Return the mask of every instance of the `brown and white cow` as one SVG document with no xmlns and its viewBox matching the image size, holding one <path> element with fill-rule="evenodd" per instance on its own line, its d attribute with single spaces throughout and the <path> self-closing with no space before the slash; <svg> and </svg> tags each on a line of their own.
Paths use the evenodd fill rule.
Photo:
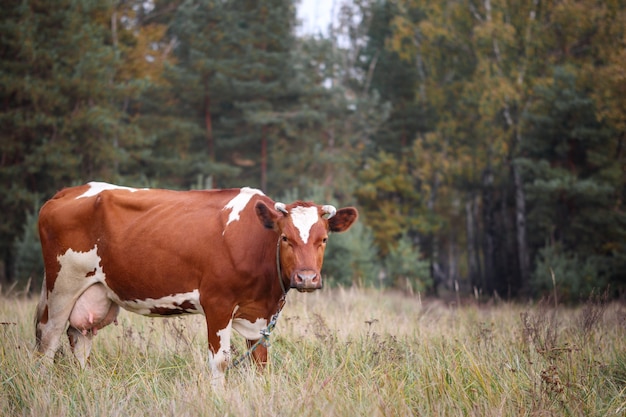
<svg viewBox="0 0 626 417">
<path fill-rule="evenodd" d="M 195 313 L 204 314 L 208 329 L 209 363 L 215 379 L 221 383 L 229 357 L 232 329 L 236 329 L 252 346 L 277 310 L 286 290 L 312 291 L 322 287 L 321 266 L 329 232 L 344 232 L 357 220 L 357 210 L 351 207 L 339 209 L 299 201 L 288 205 L 276 203 L 259 191 L 251 188 L 196 191 L 177 191 L 121 187 L 105 183 L 92 183 L 62 190 L 42 207 L 39 218 L 39 229 L 46 274 L 36 318 L 36 335 L 38 350 L 52 360 L 66 328 L 74 354 L 83 368 L 87 362 L 93 337 L 99 329 L 115 321 L 120 307 L 135 313 L 152 316 Z M 252 354 L 259 364 L 267 361 L 267 349 L 260 345 Z"/>
</svg>

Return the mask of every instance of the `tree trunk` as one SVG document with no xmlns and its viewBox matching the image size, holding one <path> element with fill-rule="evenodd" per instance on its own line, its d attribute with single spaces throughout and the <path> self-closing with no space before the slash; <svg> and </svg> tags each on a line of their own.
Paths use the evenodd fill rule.
<svg viewBox="0 0 626 417">
<path fill-rule="evenodd" d="M 204 111 L 206 134 L 207 150 L 210 162 L 215 162 L 216 157 L 215 154 L 215 146 L 212 125 L 211 103 L 211 99 L 210 95 L 208 91 L 208 85 L 205 84 Z M 216 188 L 216 183 L 215 176 L 211 175 L 207 182 L 206 186 L 210 188 Z"/>
<path fill-rule="evenodd" d="M 210 161 L 213 162 L 215 161 L 215 147 L 212 126 L 212 117 L 210 107 L 211 102 L 210 95 L 206 92 L 204 101 L 205 113 L 205 123 L 206 133 L 207 149 Z"/>
<path fill-rule="evenodd" d="M 267 145 L 268 147 L 267 140 L 267 130 L 265 126 L 262 128 L 261 149 L 261 189 L 263 192 L 267 192 Z"/>
<path fill-rule="evenodd" d="M 530 287 L 530 265 L 526 235 L 525 194 L 523 186 L 523 179 L 519 168 L 517 164 L 513 163 L 513 171 L 515 190 L 515 205 L 516 219 L 517 241 L 517 249 L 520 272 L 520 295 L 525 296 L 529 295 Z"/>
<path fill-rule="evenodd" d="M 496 236 L 493 201 L 494 197 L 493 181 L 494 183 L 493 173 L 488 166 L 483 176 L 483 207 L 484 235 L 483 244 L 484 266 L 483 289 L 485 294 L 491 295 L 494 289 L 495 275 L 495 248 Z"/>
<path fill-rule="evenodd" d="M 472 194 L 469 201 L 465 204 L 466 215 L 468 260 L 470 284 L 472 288 L 481 288 L 481 282 L 482 270 L 480 262 L 480 248 L 476 222 L 477 218 L 477 204 L 475 195 Z"/>
</svg>

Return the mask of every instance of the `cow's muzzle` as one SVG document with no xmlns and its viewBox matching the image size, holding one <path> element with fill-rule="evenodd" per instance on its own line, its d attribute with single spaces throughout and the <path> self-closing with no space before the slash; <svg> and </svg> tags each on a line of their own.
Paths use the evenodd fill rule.
<svg viewBox="0 0 626 417">
<path fill-rule="evenodd" d="M 294 273 L 291 280 L 291 288 L 294 288 L 301 292 L 311 292 L 318 289 L 322 289 L 322 280 L 321 275 L 317 272 L 313 270 L 299 270 Z"/>
</svg>

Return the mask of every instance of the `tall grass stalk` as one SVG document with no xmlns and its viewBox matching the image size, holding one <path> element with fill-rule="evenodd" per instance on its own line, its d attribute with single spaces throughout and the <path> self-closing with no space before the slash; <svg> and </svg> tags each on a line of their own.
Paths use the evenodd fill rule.
<svg viewBox="0 0 626 417">
<path fill-rule="evenodd" d="M 33 351 L 33 314 L 36 301 L 22 298 L 0 298 L 0 415 L 49 416 L 353 416 L 357 415 L 378 416 L 536 416 L 559 415 L 588 416 L 623 416 L 626 412 L 626 306 L 604 303 L 600 315 L 597 308 L 559 308 L 559 321 L 542 319 L 551 305 L 530 306 L 501 303 L 497 306 L 456 303 L 452 309 L 442 302 L 380 291 L 336 289 L 310 294 L 290 293 L 286 306 L 271 337 L 270 363 L 264 372 L 246 364 L 230 371 L 224 389 L 213 390 L 207 365 L 206 331 L 202 316 L 161 319 L 153 319 L 122 312 L 118 326 L 109 326 L 96 335 L 90 367 L 82 372 L 70 355 L 59 355 L 53 368 L 44 365 Z M 246 344 L 236 335 L 232 356 L 243 353 Z"/>
</svg>

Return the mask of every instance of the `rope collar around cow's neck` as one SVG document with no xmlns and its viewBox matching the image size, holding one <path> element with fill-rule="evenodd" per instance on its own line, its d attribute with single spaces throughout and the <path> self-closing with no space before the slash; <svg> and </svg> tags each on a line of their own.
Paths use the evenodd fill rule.
<svg viewBox="0 0 626 417">
<path fill-rule="evenodd" d="M 289 289 L 285 289 L 285 286 L 283 281 L 282 272 L 280 261 L 280 244 L 283 236 L 279 236 L 277 243 L 276 250 L 276 261 L 277 273 L 280 286 L 283 294 L 281 300 L 285 300 L 284 299 Z M 279 309 L 280 311 L 280 307 L 279 305 Z"/>
<path fill-rule="evenodd" d="M 260 332 L 261 338 L 254 344 L 240 357 L 229 364 L 226 370 L 229 370 L 239 365 L 245 359 L 252 354 L 253 351 L 257 349 L 259 345 L 264 345 L 265 347 L 269 347 L 269 337 L 275 326 L 280 313 L 286 302 L 286 296 L 289 289 L 285 289 L 282 276 L 282 270 L 280 264 L 280 243 L 283 236 L 280 236 L 277 243 L 276 258 L 277 272 L 278 278 L 282 292 L 281 298 L 279 299 L 277 311 L 271 318 L 267 327 Z"/>
</svg>

